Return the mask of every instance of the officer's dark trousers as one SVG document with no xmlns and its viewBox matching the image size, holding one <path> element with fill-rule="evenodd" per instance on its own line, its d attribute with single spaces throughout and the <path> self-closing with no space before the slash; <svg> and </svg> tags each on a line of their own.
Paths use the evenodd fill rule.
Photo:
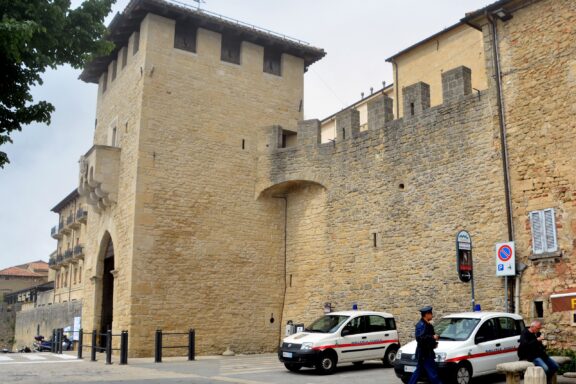
<svg viewBox="0 0 576 384">
<path fill-rule="evenodd" d="M 437 372 L 437 368 L 433 357 L 429 357 L 419 361 L 416 369 L 413 373 L 410 379 L 409 384 L 415 384 L 417 383 L 421 373 L 423 369 L 424 370 L 431 384 L 442 384 L 441 380 L 440 380 Z"/>
</svg>

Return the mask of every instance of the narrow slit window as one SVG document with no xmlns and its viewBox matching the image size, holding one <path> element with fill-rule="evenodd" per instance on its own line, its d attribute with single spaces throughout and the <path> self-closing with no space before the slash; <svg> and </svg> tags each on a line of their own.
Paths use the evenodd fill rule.
<svg viewBox="0 0 576 384">
<path fill-rule="evenodd" d="M 411 116 L 414 116 L 415 112 L 415 108 L 414 103 L 410 103 L 410 107 L 411 111 L 410 110 Z"/>
<path fill-rule="evenodd" d="M 113 82 L 116 78 L 117 74 L 117 61 L 113 61 L 112 66 L 111 82 L 112 80 Z"/>
<path fill-rule="evenodd" d="M 190 52 L 196 52 L 197 31 L 197 27 L 189 22 L 183 21 L 177 21 L 176 24 L 175 29 L 174 48 L 184 50 Z"/>
<path fill-rule="evenodd" d="M 108 73 L 106 71 L 103 75 L 102 84 L 102 93 L 106 92 L 107 88 Z"/>
<path fill-rule="evenodd" d="M 121 67 L 122 69 L 127 65 L 128 49 L 129 48 L 125 47 L 124 48 L 122 51 L 122 62 Z"/>
<path fill-rule="evenodd" d="M 281 56 L 282 56 L 281 52 L 269 48 L 265 48 L 264 51 L 264 69 L 263 67 L 264 72 L 279 76 L 281 76 Z"/>
<path fill-rule="evenodd" d="M 225 62 L 236 64 L 240 64 L 241 44 L 241 40 L 235 37 L 226 35 L 222 35 L 221 52 L 221 60 Z"/>
<path fill-rule="evenodd" d="M 134 55 L 138 52 L 139 48 L 139 44 L 140 36 L 139 32 L 135 32 L 134 34 L 133 45 L 133 55 Z"/>
</svg>

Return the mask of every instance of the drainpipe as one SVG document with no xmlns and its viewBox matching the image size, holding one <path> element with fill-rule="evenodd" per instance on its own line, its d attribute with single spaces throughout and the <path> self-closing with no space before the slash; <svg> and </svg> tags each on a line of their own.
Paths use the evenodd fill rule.
<svg viewBox="0 0 576 384">
<path fill-rule="evenodd" d="M 284 322 L 284 312 L 286 296 L 288 283 L 287 280 L 287 235 L 288 203 L 287 196 L 285 195 L 283 196 L 272 196 L 275 198 L 279 198 L 284 200 L 284 269 L 283 273 L 284 277 L 284 288 L 282 298 L 282 302 L 279 325 L 279 342 L 282 342 L 283 337 L 282 332 L 282 326 Z"/>
<path fill-rule="evenodd" d="M 486 15 L 491 26 L 492 38 L 492 55 L 495 74 L 495 78 L 497 97 L 501 146 L 501 152 L 504 183 L 506 207 L 508 235 L 508 241 L 514 241 L 512 207 L 510 187 L 509 166 L 507 146 L 506 133 L 505 111 L 504 100 L 502 91 L 501 72 L 498 45 L 498 38 L 497 23 L 493 16 L 487 12 Z M 505 283 L 506 305 L 505 311 L 508 312 L 508 278 L 505 276 Z M 516 308 L 519 304 L 519 296 L 517 304 L 515 300 Z M 517 285 L 520 283 L 517 280 Z"/>
</svg>

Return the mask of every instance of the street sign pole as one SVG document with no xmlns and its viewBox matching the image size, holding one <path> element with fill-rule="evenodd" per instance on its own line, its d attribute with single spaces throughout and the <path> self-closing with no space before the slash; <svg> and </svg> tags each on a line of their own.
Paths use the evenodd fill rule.
<svg viewBox="0 0 576 384">
<path fill-rule="evenodd" d="M 516 271 L 515 268 L 515 249 L 514 242 L 508 242 L 504 243 L 500 243 L 496 244 L 496 276 L 504 277 L 504 290 L 505 296 L 504 311 L 507 312 L 509 311 L 509 303 L 508 280 L 508 276 L 515 276 Z"/>
<path fill-rule="evenodd" d="M 471 294 L 472 300 L 471 298 L 472 310 L 474 313 L 475 309 L 475 299 L 474 282 L 474 277 L 472 274 L 471 283 Z"/>
<path fill-rule="evenodd" d="M 509 305 L 508 302 L 509 301 L 508 294 L 508 276 L 505 276 L 504 286 L 505 292 L 505 305 L 504 312 L 508 312 Z"/>
</svg>

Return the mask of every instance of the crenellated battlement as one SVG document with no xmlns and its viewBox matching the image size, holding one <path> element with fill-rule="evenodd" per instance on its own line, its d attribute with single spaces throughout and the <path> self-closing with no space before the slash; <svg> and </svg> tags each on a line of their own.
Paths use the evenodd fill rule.
<svg viewBox="0 0 576 384">
<path fill-rule="evenodd" d="M 404 124 L 415 118 L 425 119 L 430 118 L 439 113 L 445 108 L 455 103 L 461 102 L 469 98 L 472 93 L 471 76 L 471 69 L 461 66 L 442 73 L 443 104 L 430 108 L 430 86 L 422 81 L 403 88 L 403 105 L 405 113 L 404 118 L 394 119 L 394 100 L 385 94 L 368 101 L 367 105 L 368 115 L 368 131 L 380 130 L 392 125 L 400 129 Z M 360 118 L 358 110 L 350 108 L 337 113 L 335 117 L 336 129 L 336 136 L 332 143 L 321 143 L 321 123 L 317 119 L 301 121 L 296 129 L 292 129 L 276 126 L 272 133 L 275 138 L 271 141 L 272 145 L 270 150 L 313 145 L 320 146 L 329 145 L 335 145 L 357 137 L 364 132 L 360 132 Z"/>
<path fill-rule="evenodd" d="M 256 196 L 271 186 L 290 181 L 307 180 L 320 184 L 329 190 L 338 184 L 334 175 L 344 176 L 345 180 L 352 180 L 357 172 L 379 173 L 383 166 L 391 168 L 396 174 L 400 170 L 410 173 L 412 169 L 422 167 L 427 169 L 435 166 L 460 168 L 457 160 L 464 157 L 475 159 L 476 137 L 482 137 L 481 147 L 492 148 L 492 131 L 478 132 L 478 120 L 487 119 L 482 129 L 488 128 L 491 110 L 486 92 L 473 95 L 470 80 L 471 71 L 464 66 L 442 73 L 444 103 L 430 108 L 430 87 L 421 81 L 403 89 L 403 104 L 407 113 L 401 119 L 394 119 L 394 100 L 383 94 L 367 102 L 368 119 L 366 131 L 360 129 L 359 111 L 352 108 L 344 110 L 335 115 L 336 138 L 328 142 L 321 143 L 321 122 L 317 120 L 300 121 L 297 127 L 288 129 L 280 126 L 271 126 L 262 138 L 267 143 L 259 157 L 259 172 L 256 190 Z M 479 162 L 491 160 L 496 155 L 491 153 L 488 158 L 474 160 Z M 404 179 L 397 184 L 408 184 Z M 480 156 L 484 156 L 489 152 L 485 151 Z"/>
</svg>

